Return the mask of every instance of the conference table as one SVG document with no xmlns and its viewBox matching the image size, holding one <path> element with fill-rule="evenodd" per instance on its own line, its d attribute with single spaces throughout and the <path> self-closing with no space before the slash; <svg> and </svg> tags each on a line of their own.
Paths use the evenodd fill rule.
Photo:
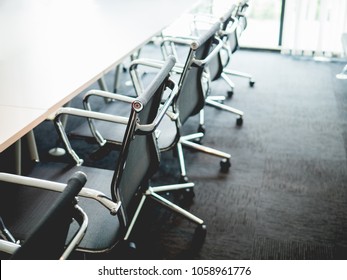
<svg viewBox="0 0 347 280">
<path fill-rule="evenodd" d="M 226 1 L 218 0 L 147 0 L 143 1 L 137 0 L 55 0 L 1 0 L 0 5 L 0 116 L 0 153 L 13 144 L 18 143 L 23 136 L 28 135 L 34 140 L 30 132 L 39 124 L 53 115 L 58 109 L 95 82 L 99 80 L 108 72 L 113 69 L 133 53 L 149 42 L 156 35 L 176 21 L 180 17 L 199 7 L 206 10 L 210 9 L 214 13 L 222 13 Z"/>
<path fill-rule="evenodd" d="M 135 51 L 140 48 L 163 29 L 169 25 L 178 17 L 196 4 L 197 0 L 148 0 L 144 1 L 134 0 L 123 1 L 119 0 L 48 0 L 44 1 L 36 0 L 27 1 L 23 0 L 1 0 L 0 5 L 0 79 L 0 152 L 6 149 L 82 91 L 96 81 Z"/>
</svg>

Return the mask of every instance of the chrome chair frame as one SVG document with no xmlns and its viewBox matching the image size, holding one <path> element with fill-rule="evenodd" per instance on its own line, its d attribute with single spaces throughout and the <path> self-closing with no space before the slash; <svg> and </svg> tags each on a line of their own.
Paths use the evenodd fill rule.
<svg viewBox="0 0 347 280">
<path fill-rule="evenodd" d="M 89 91 L 85 96 L 84 103 L 86 110 L 82 110 L 73 108 L 62 108 L 57 112 L 55 120 L 56 126 L 68 152 L 76 162 L 76 165 L 81 165 L 83 162 L 72 148 L 61 120 L 65 114 L 77 116 L 82 116 L 88 119 L 89 125 L 93 135 L 101 146 L 105 145 L 106 141 L 93 122 L 93 120 L 99 120 L 127 125 L 129 126 L 129 122 L 134 124 L 134 134 L 126 134 L 120 143 L 124 145 L 125 139 L 132 138 L 135 134 L 140 135 L 153 135 L 156 139 L 157 135 L 156 132 L 161 120 L 167 115 L 173 115 L 169 111 L 176 97 L 178 89 L 174 82 L 169 79 L 166 86 L 170 88 L 171 92 L 160 107 L 157 115 L 151 123 L 147 124 L 139 124 L 137 115 L 133 114 L 128 118 L 95 112 L 91 111 L 91 106 L 88 99 L 92 96 L 98 96 L 103 98 L 107 98 L 128 103 L 132 103 L 133 110 L 139 113 L 143 107 L 141 100 L 142 93 L 145 89 L 141 91 L 137 98 L 96 90 Z M 198 225 L 195 234 L 204 237 L 206 234 L 206 227 L 203 220 L 199 218 L 160 195 L 158 193 L 190 188 L 194 186 L 194 183 L 189 182 L 181 184 L 175 184 L 163 186 L 146 186 L 141 192 L 141 199 L 129 222 L 125 214 L 121 214 L 126 229 L 123 240 L 128 242 L 139 215 L 147 198 L 151 198 L 168 209 L 180 215 Z M 137 74 L 134 71 L 140 61 L 134 60 L 130 67 L 130 73 L 132 73 L 132 78 L 136 79 Z M 174 67 L 175 60 L 174 57 L 169 57 L 171 68 Z M 157 67 L 161 69 L 164 67 L 168 68 L 167 62 L 163 62 Z M 116 199 L 118 194 L 114 194 Z"/>
<path fill-rule="evenodd" d="M 221 39 L 215 35 L 220 30 L 220 23 L 216 22 L 211 28 L 209 32 L 198 38 L 193 37 L 189 38 L 174 38 L 164 37 L 161 43 L 161 49 L 165 50 L 164 44 L 183 44 L 189 46 L 190 50 L 184 65 L 177 62 L 171 71 L 179 75 L 178 87 L 179 95 L 186 76 L 192 67 L 197 67 L 202 69 L 208 65 L 220 51 L 223 47 L 223 43 Z M 200 132 L 189 135 L 181 135 L 180 129 L 182 125 L 179 109 L 176 103 L 171 110 L 166 113 L 167 118 L 176 123 L 177 135 L 176 140 L 169 145 L 165 146 L 161 144 L 159 135 L 159 146 L 161 151 L 171 150 L 175 146 L 177 147 L 181 176 L 180 182 L 188 182 L 183 152 L 183 146 L 191 148 L 223 159 L 220 164 L 222 172 L 226 172 L 231 166 L 230 161 L 231 155 L 227 153 L 193 142 L 195 140 L 203 137 L 204 133 Z M 159 68 L 163 66 L 163 61 L 142 58 L 135 60 L 131 68 L 131 75 L 136 92 L 139 94 L 143 91 L 143 87 L 139 73 L 135 71 L 139 65 L 155 68 Z M 85 108 L 91 111 L 91 106 L 88 100 L 90 96 L 95 95 L 102 97 L 112 97 L 127 102 L 132 99 L 128 97 L 123 97 L 110 93 L 99 91 L 92 91 L 87 93 L 84 99 Z M 197 59 L 195 55 L 200 46 L 205 43 L 210 38 L 215 45 L 212 51 L 203 59 Z M 105 144 L 102 133 L 98 132 L 94 125 L 90 125 L 91 130 L 94 137 L 101 146 Z M 107 139 L 107 142 L 119 145 L 117 141 L 113 139 Z M 200 113 L 203 106 L 194 114 Z M 201 99 L 205 100 L 205 92 Z M 167 133 L 164 127 L 162 133 Z"/>
<path fill-rule="evenodd" d="M 3 182 L 20 185 L 26 188 L 35 188 L 43 190 L 58 192 L 63 192 L 67 188 L 69 183 L 67 184 L 53 182 L 51 181 L 34 178 L 6 173 L 0 173 L 0 182 Z M 87 230 L 88 224 L 88 216 L 79 205 L 76 197 L 76 202 L 73 206 L 73 219 L 79 224 L 79 228 L 77 231 L 68 243 L 59 259 L 64 260 L 68 258 L 82 240 Z M 17 251 L 21 248 L 20 242 L 15 239 L 5 226 L 1 218 L 1 237 L 4 239 L 0 239 L 0 251 L 10 255 L 15 255 Z M 99 194 L 92 190 L 84 189 L 82 188 L 79 195 L 91 197 L 94 199 L 99 200 Z M 81 172 L 77 172 L 74 176 L 77 180 L 77 184 L 83 187 L 87 179 L 85 174 Z"/>
</svg>

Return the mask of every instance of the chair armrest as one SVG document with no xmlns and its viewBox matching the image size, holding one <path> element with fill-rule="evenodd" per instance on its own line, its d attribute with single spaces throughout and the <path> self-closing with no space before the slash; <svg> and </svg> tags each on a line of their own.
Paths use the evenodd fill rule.
<svg viewBox="0 0 347 280">
<path fill-rule="evenodd" d="M 72 157 L 76 162 L 78 166 L 82 165 L 83 161 L 75 152 L 72 148 L 70 142 L 68 138 L 63 124 L 60 118 L 64 115 L 70 115 L 80 117 L 84 117 L 90 119 L 95 119 L 103 121 L 106 121 L 114 123 L 118 123 L 126 125 L 128 122 L 128 118 L 120 116 L 113 115 L 97 112 L 80 109 L 65 107 L 61 107 L 56 113 L 54 121 L 57 130 L 60 135 L 63 142 L 67 150 Z M 89 121 L 89 125 L 92 125 L 91 130 L 93 135 L 100 145 L 104 145 L 106 142 L 102 136 L 96 129 L 93 122 Z"/>
<path fill-rule="evenodd" d="M 172 82 L 171 81 L 170 86 L 171 91 L 169 95 L 166 99 L 163 105 L 160 107 L 159 112 L 156 117 L 151 124 L 143 125 L 137 124 L 137 129 L 147 134 L 149 132 L 154 132 L 157 128 L 165 114 L 169 114 L 169 116 L 173 118 L 175 117 L 177 120 L 177 115 L 172 112 L 168 111 L 172 104 L 174 99 L 176 96 L 178 92 L 178 88 L 176 84 Z"/>
<path fill-rule="evenodd" d="M 90 90 L 84 95 L 83 102 L 85 106 L 84 106 L 86 109 L 91 106 L 86 104 L 89 104 L 89 99 L 91 96 L 95 96 L 114 100 L 121 101 L 129 103 L 133 102 L 135 98 L 133 97 L 128 96 L 120 94 L 114 93 L 109 92 L 101 90 Z"/>
<path fill-rule="evenodd" d="M 239 22 L 237 18 L 233 17 L 231 17 L 232 25 L 228 26 L 226 29 L 221 31 L 220 33 L 223 37 L 223 35 L 227 35 L 227 36 L 232 34 L 237 31 L 236 30 L 238 26 Z"/>
<path fill-rule="evenodd" d="M 217 15 L 205 14 L 197 14 L 194 18 L 192 23 L 194 26 L 194 30 L 191 32 L 196 32 L 193 34 L 199 34 L 201 30 L 205 30 L 209 28 L 214 24 L 217 22 L 221 22 L 222 24 L 230 18 L 231 18 L 231 14 L 234 8 L 234 5 L 233 8 L 229 9 L 225 14 L 220 17 L 215 16 Z"/>
<path fill-rule="evenodd" d="M 164 36 L 161 40 L 161 45 L 162 45 L 167 42 L 171 43 L 182 44 L 180 45 L 185 45 L 189 46 L 193 40 L 197 38 L 196 36 L 174 36 L 176 37 L 168 36 Z"/>
<path fill-rule="evenodd" d="M 8 254 L 13 255 L 15 251 L 19 248 L 20 248 L 20 245 L 9 241 L 0 239 L 0 251 Z"/>
<path fill-rule="evenodd" d="M 212 14 L 204 13 L 197 13 L 193 15 L 193 22 L 197 22 L 210 23 L 212 24 L 218 20 L 219 20 L 219 18 Z"/>
<path fill-rule="evenodd" d="M 199 66 L 201 66 L 209 63 L 219 52 L 223 47 L 224 45 L 223 41 L 219 38 L 218 37 L 214 37 L 214 40 L 217 44 L 214 48 L 205 59 L 201 60 L 200 60 L 193 58 L 193 63 Z"/>
<path fill-rule="evenodd" d="M 137 74 L 136 68 L 141 65 L 142 66 L 154 68 L 159 69 L 164 65 L 165 61 L 160 60 L 152 59 L 141 58 L 141 59 L 134 60 L 130 65 L 129 69 L 132 77 L 135 88 L 139 88 L 143 91 L 143 87 L 140 81 L 141 81 Z M 176 120 L 178 118 L 178 114 L 169 110 L 170 105 L 168 108 L 163 108 L 163 106 L 166 106 L 164 102 L 164 105 L 161 106 L 160 110 L 164 110 L 166 115 L 172 120 Z M 173 66 L 172 71 L 180 75 L 183 71 L 184 65 L 179 63 L 176 63 L 174 67 Z M 177 94 L 177 88 L 175 85 L 175 88 L 172 88 L 173 94 L 172 99 Z M 172 103 L 171 99 L 167 100 L 167 101 Z"/>
<path fill-rule="evenodd" d="M 59 260 L 64 260 L 68 258 L 68 257 L 72 252 L 78 245 L 82 240 L 87 230 L 89 220 L 87 215 L 83 210 L 83 209 L 76 204 L 74 207 L 74 218 L 78 223 L 80 227 L 67 246 Z"/>
<path fill-rule="evenodd" d="M 63 192 L 67 185 L 67 184 L 40 179 L 18 175 L 6 173 L 0 173 L 0 181 L 16 184 L 24 185 L 25 186 L 48 190 L 58 192 Z M 93 189 L 84 187 L 78 194 L 78 196 L 96 200 L 110 211 L 111 215 L 116 215 L 122 202 L 115 202 L 111 199 L 101 192 Z M 80 174 L 85 174 L 82 172 L 76 172 Z"/>
<path fill-rule="evenodd" d="M 133 61 L 132 62 L 130 65 L 130 70 L 136 69 L 139 65 L 155 68 L 160 69 L 165 63 L 166 62 L 162 60 L 152 59 L 141 58 Z M 184 65 L 179 63 L 175 63 L 174 67 L 172 68 L 172 72 L 174 72 L 181 73 L 184 66 Z"/>
<path fill-rule="evenodd" d="M 22 185 L 24 187 L 33 187 L 53 191 L 59 191 L 63 193 L 62 200 L 59 201 L 60 205 L 68 199 L 69 205 L 74 198 L 81 191 L 87 180 L 87 178 L 85 174 L 81 172 L 77 172 L 68 180 L 67 184 L 51 184 L 55 182 L 43 180 L 5 173 L 0 173 L 0 181 L 5 182 Z M 73 218 L 77 221 L 80 226 L 78 230 L 73 237 L 60 257 L 60 259 L 66 259 L 74 249 L 81 241 L 86 231 L 88 224 L 88 217 L 78 205 L 77 202 L 72 205 L 74 208 Z M 32 239 L 30 240 L 31 236 L 24 242 L 23 246 L 29 249 L 32 245 L 33 240 L 44 233 L 46 225 L 54 221 L 55 210 L 62 209 L 63 206 L 59 206 L 49 210 L 47 215 L 33 232 Z M 17 244 L 16 240 L 12 237 L 6 242 L 2 242 L 0 245 L 0 250 L 12 254 L 10 255 L 22 254 L 22 252 L 17 251 L 22 245 Z M 4 223 L 0 226 L 6 230 Z M 64 193 L 65 189 L 68 191 Z"/>
<path fill-rule="evenodd" d="M 194 36 L 174 36 L 176 37 L 168 36 L 163 36 L 161 40 L 160 47 L 160 49 L 162 53 L 163 58 L 166 59 L 169 55 L 173 55 L 176 59 L 176 61 L 179 61 L 179 57 L 178 54 L 176 50 L 176 45 L 186 46 L 190 46 L 193 41 L 198 37 Z"/>
<path fill-rule="evenodd" d="M 83 103 L 84 109 L 89 111 L 93 111 L 91 105 L 89 101 L 89 98 L 93 96 L 99 97 L 112 100 L 121 101 L 127 103 L 132 103 L 135 99 L 136 98 L 120 94 L 113 93 L 101 90 L 89 90 L 85 95 L 83 99 Z M 100 146 L 102 146 L 106 144 L 106 142 L 99 132 L 97 130 L 92 118 L 87 118 L 88 124 L 92 134 Z"/>
<path fill-rule="evenodd" d="M 129 69 L 130 74 L 136 93 L 139 94 L 144 91 L 144 87 L 142 83 L 141 79 L 137 70 L 138 66 L 140 66 L 152 68 L 157 69 L 161 69 L 165 63 L 165 61 L 156 59 L 139 58 L 131 62 Z M 184 65 L 183 65 L 179 63 L 175 63 L 174 67 L 170 70 L 173 72 L 179 74 L 181 74 L 183 70 Z"/>
</svg>

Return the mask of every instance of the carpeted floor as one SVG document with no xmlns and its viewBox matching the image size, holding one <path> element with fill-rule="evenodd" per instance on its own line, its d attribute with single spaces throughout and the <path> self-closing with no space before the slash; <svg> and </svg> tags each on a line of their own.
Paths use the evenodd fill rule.
<svg viewBox="0 0 347 280">
<path fill-rule="evenodd" d="M 243 127 L 236 127 L 236 116 L 211 108 L 206 108 L 206 135 L 203 140 L 203 144 L 231 153 L 232 166 L 228 174 L 219 173 L 219 159 L 189 150 L 185 152 L 189 179 L 195 183 L 195 198 L 188 204 L 169 193 L 168 198 L 176 201 L 204 220 L 207 226 L 206 242 L 199 252 L 188 250 L 196 226 L 149 202 L 135 230 L 134 238 L 137 242 L 139 257 L 145 259 L 347 259 L 347 165 L 346 158 L 347 136 L 347 82 L 335 79 L 335 75 L 342 69 L 343 63 L 327 63 L 281 55 L 277 53 L 242 50 L 233 56 L 233 67 L 241 71 L 252 73 L 256 80 L 255 88 L 250 88 L 246 79 L 232 78 L 236 85 L 234 97 L 224 102 L 245 112 Z M 153 185 L 177 182 L 178 164 L 172 153 L 162 154 L 162 162 L 159 172 L 153 179 Z M 54 146 L 57 138 L 52 123 L 47 121 L 35 129 L 42 160 L 52 160 L 46 152 Z M 86 163 L 112 169 L 115 153 L 96 163 L 87 160 Z M 228 87 L 222 80 L 213 84 L 213 93 L 225 94 Z M 197 118 L 191 118 L 184 131 L 195 131 L 198 123 Z M 80 152 L 90 148 L 82 140 L 76 143 Z M 4 160 L 5 152 L 1 160 L 2 170 L 6 169 L 8 165 Z M 112 86 L 112 73 L 106 76 L 110 88 Z M 73 101 L 73 106 L 80 106 L 80 96 Z M 125 83 L 127 73 L 123 73 L 122 88 L 126 88 Z M 73 119 L 68 128 L 75 126 Z M 101 258 L 109 258 L 114 256 L 101 256 Z"/>
</svg>

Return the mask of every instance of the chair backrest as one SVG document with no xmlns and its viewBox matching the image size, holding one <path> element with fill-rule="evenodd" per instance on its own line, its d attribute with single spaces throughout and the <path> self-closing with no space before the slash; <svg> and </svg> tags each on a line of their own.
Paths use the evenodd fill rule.
<svg viewBox="0 0 347 280">
<path fill-rule="evenodd" d="M 184 124 L 189 117 L 198 113 L 199 113 L 204 106 L 205 102 L 205 93 L 202 84 L 204 69 L 208 62 L 213 60 L 211 56 L 218 56 L 213 51 L 216 41 L 215 35 L 220 29 L 220 23 L 218 22 L 211 26 L 209 30 L 204 33 L 190 44 L 190 49 L 183 70 L 183 72 L 178 83 L 179 90 L 177 100 L 175 103 L 176 110 L 178 111 L 181 124 Z"/>
<path fill-rule="evenodd" d="M 41 260 L 60 259 L 64 252 L 67 236 L 72 219 L 75 214 L 75 207 L 77 202 L 75 198 L 78 194 L 86 182 L 86 176 L 82 173 L 76 173 L 68 182 L 65 189 L 54 203 L 47 213 L 45 213 L 39 224 L 32 231 L 24 242 L 14 253 L 11 257 L 11 259 L 20 259 L 24 260 L 31 259 Z"/>
<path fill-rule="evenodd" d="M 223 47 L 224 51 L 219 52 L 217 56 L 209 63 L 209 70 L 210 80 L 214 81 L 215 80 L 219 79 L 223 71 L 223 69 L 229 62 L 231 54 L 237 50 L 238 44 L 236 30 L 234 26 L 238 22 L 233 15 L 237 9 L 237 5 L 232 5 L 230 9 L 220 18 L 221 24 L 219 35 L 221 39 L 224 43 Z M 234 24 L 235 19 L 236 23 Z"/>
<path fill-rule="evenodd" d="M 246 12 L 249 7 L 249 0 L 244 0 L 239 3 L 238 8 L 236 12 L 235 16 L 239 21 L 239 29 L 238 27 L 239 36 L 247 27 L 247 19 Z"/>
<path fill-rule="evenodd" d="M 214 81 L 215 80 L 219 79 L 223 71 L 223 68 L 227 66 L 231 58 L 231 55 L 236 52 L 239 47 L 239 38 L 247 26 L 247 18 L 245 14 L 249 6 L 249 0 L 242 0 L 238 5 L 234 5 L 220 18 L 221 22 L 221 30 L 220 35 L 221 39 L 225 42 L 224 52 L 220 52 L 216 58 L 210 63 L 209 68 L 210 80 Z"/>
<path fill-rule="evenodd" d="M 121 210 L 121 221 L 126 225 L 128 220 L 132 217 L 137 193 L 148 186 L 148 181 L 155 171 L 158 169 L 160 160 L 155 131 L 170 104 L 173 100 L 174 95 L 177 89 L 174 84 L 169 78 L 169 74 L 175 63 L 175 58 L 171 55 L 149 86 L 133 102 L 128 124 L 127 126 L 112 183 L 112 199 L 115 201 L 121 201 L 122 205 Z M 166 89 L 171 90 L 171 93 L 162 107 L 161 102 L 163 94 Z"/>
<path fill-rule="evenodd" d="M 229 42 L 229 46 L 230 54 L 234 53 L 239 47 L 239 39 L 242 33 L 247 27 L 247 18 L 245 14 L 249 6 L 249 0 L 245 0 L 240 2 L 237 6 L 233 5 L 229 11 L 221 18 L 222 24 L 222 30 L 227 32 L 224 39 Z M 230 28 L 235 21 L 237 28 Z M 229 57 L 227 62 L 229 62 L 230 57 Z M 231 30 L 232 31 L 228 31 L 228 29 Z"/>
</svg>

